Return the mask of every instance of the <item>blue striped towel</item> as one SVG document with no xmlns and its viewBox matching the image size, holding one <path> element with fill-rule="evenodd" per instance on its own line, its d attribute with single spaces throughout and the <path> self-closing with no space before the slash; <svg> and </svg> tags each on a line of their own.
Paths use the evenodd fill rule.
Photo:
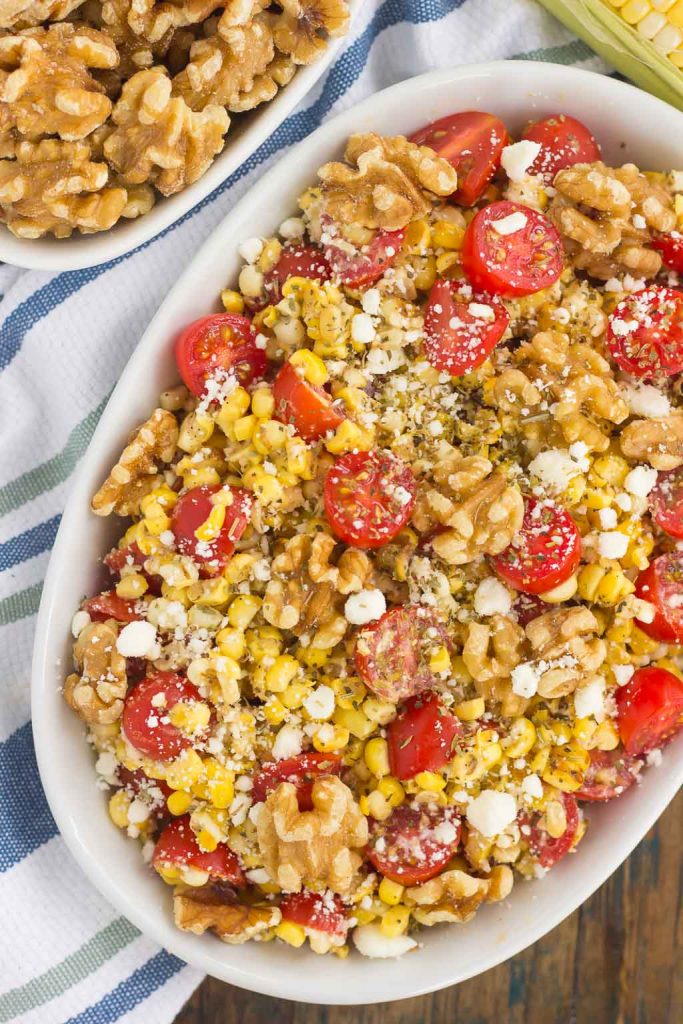
<svg viewBox="0 0 683 1024">
<path fill-rule="evenodd" d="M 600 62 L 532 0 L 367 0 L 343 52 L 314 92 L 224 185 L 153 242 L 104 266 L 56 275 L 0 268 L 0 437 L 0 638 L 3 695 L 0 704 L 0 903 L 4 925 L 0 937 L 0 1020 L 36 1024 L 98 1024 L 171 1021 L 201 979 L 201 975 L 142 936 L 92 888 L 64 848 L 44 798 L 36 767 L 29 717 L 29 671 L 34 624 L 42 582 L 71 475 L 90 438 L 107 397 L 149 319 L 201 243 L 262 172 L 291 145 L 306 137 L 321 121 L 394 82 L 442 66 L 514 56 L 601 68 Z"/>
</svg>

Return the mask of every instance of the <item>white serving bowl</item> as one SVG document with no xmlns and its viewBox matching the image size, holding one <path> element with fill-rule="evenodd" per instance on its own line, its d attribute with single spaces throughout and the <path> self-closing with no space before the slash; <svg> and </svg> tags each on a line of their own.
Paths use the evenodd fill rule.
<svg viewBox="0 0 683 1024">
<path fill-rule="evenodd" d="M 223 150 L 201 178 L 181 192 L 166 198 L 157 195 L 157 202 L 149 213 L 134 220 L 121 219 L 111 230 L 88 235 L 76 232 L 69 238 L 60 240 L 49 236 L 39 239 L 21 239 L 14 236 L 4 224 L 0 224 L 0 262 L 25 268 L 61 272 L 95 266 L 122 256 L 152 239 L 196 206 L 244 164 L 265 140 L 269 138 L 317 82 L 330 65 L 349 35 L 332 40 L 318 61 L 308 66 L 299 67 L 292 81 L 278 92 L 273 100 L 245 114 L 232 114 L 230 127 Z M 364 0 L 347 0 L 350 11 L 350 27 Z"/>
<path fill-rule="evenodd" d="M 88 877 L 116 907 L 140 929 L 187 962 L 220 979 L 251 990 L 290 999 L 323 1004 L 366 1004 L 415 996 L 462 981 L 504 961 L 547 933 L 591 895 L 625 859 L 675 795 L 683 779 L 683 738 L 665 749 L 662 766 L 645 771 L 642 783 L 614 802 L 589 811 L 594 822 L 576 855 L 568 857 L 541 882 L 518 883 L 505 904 L 484 907 L 470 924 L 427 929 L 420 936 L 422 946 L 402 960 L 367 960 L 354 953 L 346 962 L 273 943 L 228 947 L 209 934 L 199 937 L 178 931 L 173 925 L 170 893 L 143 864 L 138 846 L 110 824 L 103 795 L 95 786 L 92 752 L 84 741 L 84 729 L 58 692 L 70 658 L 70 620 L 83 595 L 93 592 L 100 575 L 97 562 L 114 541 L 121 522 L 100 519 L 89 512 L 89 500 L 115 460 L 131 428 L 148 416 L 161 389 L 177 380 L 170 343 L 181 326 L 217 307 L 217 296 L 226 283 L 235 280 L 240 263 L 235 244 L 248 237 L 270 234 L 296 208 L 296 199 L 324 161 L 341 155 L 348 134 L 371 129 L 389 134 L 408 132 L 435 118 L 460 109 L 482 108 L 500 115 L 514 133 L 528 119 L 564 110 L 584 120 L 595 132 L 608 162 L 636 161 L 648 168 L 680 167 L 683 115 L 648 95 L 610 78 L 562 66 L 528 62 L 498 62 L 429 73 L 383 91 L 319 129 L 271 170 L 234 209 L 201 250 L 158 311 L 116 387 L 76 476 L 53 551 L 39 613 L 33 670 L 33 727 L 41 776 L 54 817 L 66 842 Z"/>
</svg>

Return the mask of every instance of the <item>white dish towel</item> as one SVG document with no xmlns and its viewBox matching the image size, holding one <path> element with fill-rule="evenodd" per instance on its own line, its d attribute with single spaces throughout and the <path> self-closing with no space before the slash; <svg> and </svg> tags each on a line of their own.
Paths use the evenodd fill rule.
<svg viewBox="0 0 683 1024">
<path fill-rule="evenodd" d="M 29 679 L 32 638 L 41 585 L 72 472 L 88 442 L 107 397 L 155 309 L 203 241 L 251 184 L 292 144 L 307 136 L 320 122 L 386 86 L 437 67 L 509 57 L 525 57 L 605 70 L 598 59 L 532 0 L 367 0 L 348 42 L 325 78 L 281 127 L 223 187 L 163 235 L 136 252 L 102 267 L 56 275 L 0 267 L 0 465 L 0 848 L 0 1020 L 37 1024 L 108 1024 L 115 1022 L 171 1022 L 202 976 L 142 936 L 91 887 L 66 850 L 47 809 L 35 765 L 29 717 Z"/>
</svg>

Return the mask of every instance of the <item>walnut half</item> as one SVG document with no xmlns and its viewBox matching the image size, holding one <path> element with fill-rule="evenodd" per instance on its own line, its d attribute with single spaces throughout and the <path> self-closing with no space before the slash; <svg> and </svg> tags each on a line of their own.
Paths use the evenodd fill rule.
<svg viewBox="0 0 683 1024">
<path fill-rule="evenodd" d="M 96 515 L 107 516 L 113 512 L 123 516 L 131 515 L 138 511 L 141 499 L 161 481 L 156 467 L 159 462 L 169 462 L 175 453 L 178 436 L 178 426 L 175 418 L 170 412 L 157 408 L 148 420 L 138 429 L 112 469 L 107 479 L 92 499 L 91 506 Z"/>
<path fill-rule="evenodd" d="M 72 709 L 87 723 L 93 725 L 106 725 L 117 721 L 121 716 L 127 689 L 126 661 L 116 648 L 118 628 L 113 619 L 102 622 L 93 622 L 85 627 L 74 644 L 73 655 L 77 672 L 68 676 L 64 684 L 64 697 Z"/>
<path fill-rule="evenodd" d="M 261 935 L 277 925 L 282 918 L 278 908 L 274 906 L 241 903 L 234 899 L 228 899 L 211 885 L 198 888 L 181 886 L 174 890 L 174 916 L 176 925 L 181 929 L 199 935 L 208 930 L 212 931 L 222 940 L 230 944 L 241 944 Z"/>
</svg>

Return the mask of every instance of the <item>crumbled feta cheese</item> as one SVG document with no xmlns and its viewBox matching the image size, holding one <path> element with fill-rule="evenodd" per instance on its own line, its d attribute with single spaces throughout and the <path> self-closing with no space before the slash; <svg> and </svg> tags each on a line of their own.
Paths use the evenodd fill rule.
<svg viewBox="0 0 683 1024">
<path fill-rule="evenodd" d="M 657 748 L 650 751 L 646 756 L 646 763 L 648 767 L 657 767 L 661 765 L 663 757 L 661 749 Z"/>
<path fill-rule="evenodd" d="M 150 807 L 140 798 L 136 797 L 131 803 L 128 809 L 127 815 L 129 823 L 135 825 L 140 825 L 148 819 L 150 814 Z"/>
<path fill-rule="evenodd" d="M 165 530 L 158 536 L 162 544 L 167 547 L 172 547 L 175 542 L 175 536 L 171 530 Z"/>
<path fill-rule="evenodd" d="M 616 664 L 612 666 L 613 674 L 618 686 L 624 686 L 631 678 L 635 671 L 635 667 L 632 665 L 624 665 Z"/>
<path fill-rule="evenodd" d="M 446 845 L 450 845 L 454 843 L 458 836 L 458 832 L 453 823 L 448 820 L 443 820 L 433 829 L 434 838 L 440 843 Z"/>
<path fill-rule="evenodd" d="M 367 924 L 356 927 L 353 931 L 352 936 L 354 944 L 359 952 L 365 957 L 386 959 L 399 957 L 417 947 L 417 942 L 407 934 L 402 934 L 390 937 L 385 935 L 378 924 Z"/>
<path fill-rule="evenodd" d="M 540 143 L 530 140 L 522 140 L 503 148 L 501 156 L 501 164 L 509 179 L 516 182 L 523 180 L 529 168 L 537 158 L 541 150 Z"/>
<path fill-rule="evenodd" d="M 522 781 L 521 788 L 524 793 L 534 799 L 540 799 L 543 795 L 543 786 L 540 778 L 535 772 L 525 777 Z"/>
<path fill-rule="evenodd" d="M 284 724 L 279 730 L 273 744 L 272 751 L 275 760 L 280 760 L 298 755 L 302 752 L 303 736 L 303 732 L 298 726 Z"/>
<path fill-rule="evenodd" d="M 659 418 L 669 415 L 671 408 L 670 401 L 667 395 L 652 385 L 648 384 L 628 385 L 622 385 L 622 394 L 629 407 L 630 412 L 635 415 L 647 418 Z"/>
<path fill-rule="evenodd" d="M 574 703 L 576 715 L 580 718 L 593 717 L 599 722 L 605 719 L 605 683 L 603 677 L 594 677 L 590 682 L 577 688 L 574 694 Z"/>
<path fill-rule="evenodd" d="M 484 579 L 478 585 L 474 595 L 474 609 L 477 615 L 486 616 L 497 614 L 507 615 L 510 611 L 512 606 L 512 596 L 509 590 L 495 577 L 491 576 Z"/>
<path fill-rule="evenodd" d="M 289 241 L 299 239 L 303 237 L 305 230 L 305 225 L 303 219 L 299 217 L 290 217 L 283 221 L 279 228 L 279 233 L 281 237 Z"/>
<path fill-rule="evenodd" d="M 616 495 L 614 501 L 621 510 L 628 512 L 632 510 L 632 500 L 630 496 L 624 492 L 621 492 Z"/>
<path fill-rule="evenodd" d="M 468 306 L 468 312 L 477 319 L 482 320 L 487 322 L 491 322 L 495 320 L 496 314 L 493 308 L 487 304 L 476 302 L 471 302 Z"/>
<path fill-rule="evenodd" d="M 514 233 L 522 229 L 527 224 L 527 217 L 522 211 L 516 211 L 501 219 L 491 222 L 491 226 L 496 232 L 502 236 L 506 236 Z"/>
<path fill-rule="evenodd" d="M 361 591 L 348 597 L 345 604 L 344 613 L 348 622 L 354 625 L 364 625 L 381 617 L 386 610 L 386 599 L 380 590 L 375 588 Z"/>
<path fill-rule="evenodd" d="M 568 452 L 559 449 L 541 452 L 529 463 L 529 471 L 540 480 L 544 487 L 551 491 L 558 492 L 564 491 L 572 479 L 581 472 L 581 468 Z"/>
<path fill-rule="evenodd" d="M 617 523 L 617 514 L 615 509 L 611 508 L 605 508 L 598 511 L 598 519 L 599 517 L 601 527 L 605 530 L 610 530 L 616 527 Z"/>
<path fill-rule="evenodd" d="M 303 701 L 303 706 L 311 718 L 315 720 L 325 720 L 330 718 L 334 712 L 335 704 L 335 694 L 331 687 L 323 684 L 316 687 Z"/>
<path fill-rule="evenodd" d="M 627 534 L 617 531 L 607 531 L 599 534 L 598 539 L 598 551 L 601 556 L 610 559 L 620 559 L 625 555 L 628 548 L 629 540 Z"/>
<path fill-rule="evenodd" d="M 148 609 L 149 621 L 153 622 L 160 629 L 166 631 L 186 628 L 188 622 L 187 611 L 180 601 L 161 598 L 152 601 Z"/>
<path fill-rule="evenodd" d="M 91 621 L 91 618 L 87 611 L 79 610 L 74 615 L 72 619 L 71 628 L 72 636 L 77 639 L 85 627 L 89 625 Z"/>
<path fill-rule="evenodd" d="M 144 621 L 135 621 L 126 624 L 118 635 L 116 642 L 117 651 L 124 657 L 155 658 L 159 649 L 157 642 L 156 628 L 152 623 Z"/>
<path fill-rule="evenodd" d="M 541 673 L 537 667 L 533 662 L 523 662 L 514 668 L 511 673 L 512 689 L 515 694 L 528 699 L 536 694 Z"/>
<path fill-rule="evenodd" d="M 361 302 L 362 308 L 366 314 L 376 315 L 380 312 L 381 294 L 377 288 L 371 288 L 364 293 Z"/>
<path fill-rule="evenodd" d="M 656 606 L 649 601 L 639 598 L 633 598 L 631 607 L 635 617 L 646 624 L 653 623 L 656 612 Z"/>
<path fill-rule="evenodd" d="M 96 770 L 99 775 L 107 781 L 110 785 L 114 785 L 117 781 L 117 777 L 118 761 L 114 754 L 110 751 L 102 751 L 99 755 L 96 762 Z"/>
<path fill-rule="evenodd" d="M 376 331 L 371 316 L 366 313 L 358 313 L 352 318 L 351 325 L 351 337 L 355 342 L 363 344 L 369 344 L 376 338 Z"/>
<path fill-rule="evenodd" d="M 656 484 L 657 478 L 657 471 L 649 466 L 639 465 L 630 471 L 626 477 L 624 484 L 625 489 L 632 495 L 636 497 L 646 497 Z"/>
<path fill-rule="evenodd" d="M 438 420 L 433 420 L 428 424 L 427 429 L 431 436 L 435 437 L 440 436 L 443 432 L 443 427 L 442 423 Z"/>
<path fill-rule="evenodd" d="M 485 837 L 493 837 L 504 831 L 515 819 L 517 815 L 517 804 L 515 799 L 511 794 L 492 790 L 485 790 L 469 804 L 466 813 L 467 821 Z"/>
<path fill-rule="evenodd" d="M 405 356 L 403 352 L 397 349 L 389 351 L 378 348 L 373 348 L 368 353 L 364 369 L 367 374 L 374 375 L 382 375 L 390 373 L 397 369 L 405 363 Z"/>
<path fill-rule="evenodd" d="M 263 867 L 245 871 L 246 878 L 255 885 L 268 884 L 270 881 L 270 877 L 267 871 Z"/>
<path fill-rule="evenodd" d="M 243 241 L 238 247 L 239 254 L 248 264 L 252 264 L 257 261 L 263 250 L 264 243 L 262 239 L 254 237 Z"/>
</svg>

